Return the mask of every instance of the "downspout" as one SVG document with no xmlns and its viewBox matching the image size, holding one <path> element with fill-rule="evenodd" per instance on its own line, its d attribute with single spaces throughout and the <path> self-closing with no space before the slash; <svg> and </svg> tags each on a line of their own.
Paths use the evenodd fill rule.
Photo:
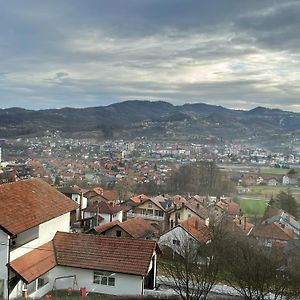
<svg viewBox="0 0 300 300">
<path fill-rule="evenodd" d="M 80 195 L 80 201 L 79 206 L 80 204 L 79 209 L 79 219 L 82 219 L 83 218 L 82 214 L 83 204 L 83 193 L 81 190 Z"/>
<path fill-rule="evenodd" d="M 8 244 L 8 254 L 7 271 L 7 294 L 8 292 L 7 296 L 7 299 L 10 300 L 10 259 L 11 243 L 11 238 L 9 235 Z"/>
<path fill-rule="evenodd" d="M 142 294 L 141 294 L 143 297 L 144 293 L 144 276 L 142 276 Z"/>
</svg>

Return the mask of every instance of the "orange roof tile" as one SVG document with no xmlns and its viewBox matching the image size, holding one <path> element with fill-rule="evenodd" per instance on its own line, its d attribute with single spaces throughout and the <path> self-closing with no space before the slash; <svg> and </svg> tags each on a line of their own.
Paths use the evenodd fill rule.
<svg viewBox="0 0 300 300">
<path fill-rule="evenodd" d="M 73 201 L 42 180 L 37 179 L 33 179 L 0 185 L 0 228 L 11 235 L 15 235 L 40 224 L 59 216 L 76 209 L 79 206 Z"/>
<path fill-rule="evenodd" d="M 51 269 L 56 266 L 56 261 L 52 241 L 47 243 L 14 260 L 10 263 L 10 267 L 23 278 L 26 283 L 30 283 Z"/>
<path fill-rule="evenodd" d="M 96 233 L 101 233 L 109 229 L 110 229 L 116 225 L 122 222 L 118 221 L 120 220 L 117 220 L 107 223 L 94 227 L 94 229 L 98 232 Z"/>
<path fill-rule="evenodd" d="M 149 233 L 153 233 L 156 232 L 156 229 L 148 222 L 142 218 L 138 217 L 137 218 L 133 218 L 126 221 L 122 223 L 118 224 L 122 229 L 129 233 L 132 237 L 137 238 L 143 238 L 149 234 Z"/>
<path fill-rule="evenodd" d="M 202 220 L 198 217 L 194 216 L 184 221 L 179 224 L 181 226 L 188 232 L 196 239 L 201 242 L 207 243 L 211 238 L 211 235 L 209 229 Z"/>
<path fill-rule="evenodd" d="M 129 199 L 136 203 L 144 202 L 150 199 L 149 197 L 143 194 L 139 194 L 141 195 L 134 196 Z"/>
<path fill-rule="evenodd" d="M 146 275 L 154 252 L 157 248 L 156 241 L 116 237 L 109 237 L 98 235 L 57 232 L 54 238 L 54 245 L 56 252 L 57 263 L 58 265 L 105 271 L 130 274 L 139 275 Z"/>
<path fill-rule="evenodd" d="M 281 226 L 280 224 L 273 222 L 275 223 L 267 224 L 260 224 L 254 227 L 251 233 L 254 237 L 270 239 L 273 239 L 287 241 L 293 238 L 294 236 L 293 230 L 289 228 Z"/>
<path fill-rule="evenodd" d="M 124 222 L 114 221 L 95 227 L 95 229 L 98 233 L 102 233 L 116 226 L 117 226 L 127 232 L 131 237 L 136 238 L 144 238 L 150 233 L 155 233 L 157 230 L 148 222 L 142 218 L 138 217 L 135 217 Z"/>
</svg>

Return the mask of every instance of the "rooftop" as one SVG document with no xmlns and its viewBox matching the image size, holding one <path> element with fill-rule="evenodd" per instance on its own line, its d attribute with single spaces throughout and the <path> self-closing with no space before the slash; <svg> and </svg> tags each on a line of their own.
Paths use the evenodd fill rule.
<svg viewBox="0 0 300 300">
<path fill-rule="evenodd" d="M 42 180 L 38 179 L 33 179 L 0 185 L 0 228 L 11 235 L 15 235 L 66 213 L 76 209 L 79 206 L 73 201 Z"/>
</svg>

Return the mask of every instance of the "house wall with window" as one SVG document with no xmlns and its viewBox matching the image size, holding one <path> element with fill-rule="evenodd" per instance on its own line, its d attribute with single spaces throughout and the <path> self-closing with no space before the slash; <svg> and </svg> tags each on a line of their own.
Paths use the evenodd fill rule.
<svg viewBox="0 0 300 300">
<path fill-rule="evenodd" d="M 181 208 L 174 211 L 170 213 L 169 220 L 170 228 L 172 228 L 177 225 L 177 224 L 186 220 L 190 218 L 195 216 L 199 217 L 197 214 L 187 207 L 185 206 Z"/>
<path fill-rule="evenodd" d="M 175 252 L 182 255 L 182 251 L 184 251 L 186 245 L 191 242 L 195 243 L 197 242 L 195 238 L 183 228 L 179 225 L 178 225 L 167 232 L 161 236 L 158 242 L 160 247 L 161 246 L 166 246 L 170 248 Z"/>
<path fill-rule="evenodd" d="M 147 201 L 134 208 L 133 211 L 134 213 L 142 216 L 143 215 L 158 217 L 164 217 L 165 214 L 163 210 L 154 203 L 151 201 Z"/>
<path fill-rule="evenodd" d="M 70 212 L 60 216 L 34 227 L 19 234 L 11 241 L 10 261 L 11 261 L 27 253 L 33 249 L 38 247 L 43 244 L 53 239 L 56 232 L 59 231 L 69 232 Z M 9 236 L 4 232 L 0 229 L 0 298 L 7 298 L 7 268 L 9 248 L 8 246 L 9 242 Z M 12 293 L 11 298 L 19 296 L 22 290 L 22 282 L 19 282 Z M 2 297 L 1 296 L 2 291 L 1 290 L 2 282 L 4 282 L 3 290 L 4 289 Z"/>
<path fill-rule="evenodd" d="M 15 244 L 16 244 L 15 248 L 12 248 L 11 255 L 10 259 L 13 260 L 20 256 L 25 254 L 35 248 L 53 239 L 53 238 L 57 231 L 69 232 L 70 228 L 70 212 L 62 215 L 41 224 L 31 229 L 25 231 L 17 235 L 15 239 Z"/>
<path fill-rule="evenodd" d="M 73 277 L 58 279 L 55 283 L 55 278 L 70 276 L 76 276 L 77 285 L 75 289 L 86 287 L 87 292 L 91 292 L 115 295 L 142 295 L 143 291 L 143 280 L 142 276 L 125 274 L 102 271 L 60 266 L 58 266 L 49 271 L 48 279 L 49 281 L 46 285 L 29 294 L 30 297 L 42 297 L 46 293 L 54 288 L 57 289 L 63 289 L 67 290 L 68 288 L 73 287 L 74 279 Z"/>
<path fill-rule="evenodd" d="M 133 237 L 129 234 L 119 226 L 117 225 L 109 229 L 102 233 L 104 235 L 109 236 L 113 236 L 130 237 L 130 238 Z"/>
</svg>

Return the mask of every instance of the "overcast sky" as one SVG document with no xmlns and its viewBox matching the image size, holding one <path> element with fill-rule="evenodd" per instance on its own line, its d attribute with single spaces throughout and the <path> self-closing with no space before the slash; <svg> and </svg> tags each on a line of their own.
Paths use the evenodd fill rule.
<svg viewBox="0 0 300 300">
<path fill-rule="evenodd" d="M 300 112 L 300 1 L 264 0 L 251 1 L 229 0 L 180 0 L 53 0 L 49 1 L 31 0 L 0 0 L 0 107 L 4 108 L 13 106 L 33 109 L 100 106 L 131 99 L 156 100 L 163 100 L 176 104 L 201 102 L 239 109 L 249 109 L 259 106 L 271 107 Z"/>
</svg>

